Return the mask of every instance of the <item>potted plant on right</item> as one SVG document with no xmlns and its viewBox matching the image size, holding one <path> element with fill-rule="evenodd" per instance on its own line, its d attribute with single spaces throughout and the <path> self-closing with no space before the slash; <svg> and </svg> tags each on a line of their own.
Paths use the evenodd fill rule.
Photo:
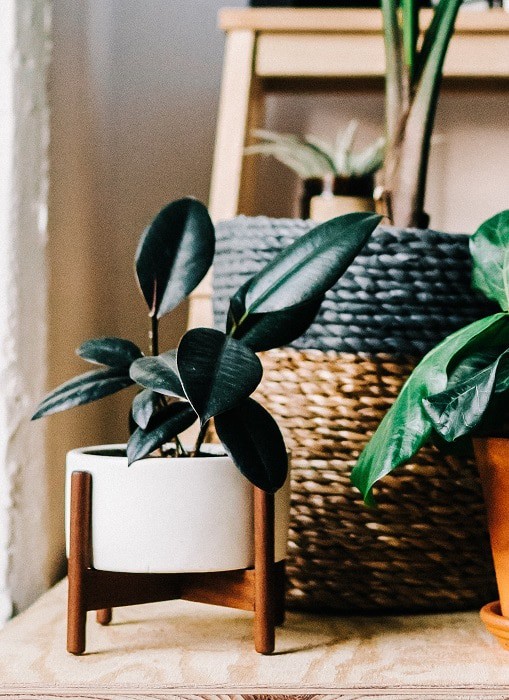
<svg viewBox="0 0 509 700">
<path fill-rule="evenodd" d="M 377 481 L 408 461 L 430 440 L 438 441 L 443 451 L 464 452 L 472 440 L 483 489 L 500 600 L 485 606 L 481 614 L 488 628 L 509 648 L 509 209 L 484 222 L 469 241 L 473 264 L 472 285 L 499 305 L 501 310 L 462 328 L 446 338 L 428 353 L 411 374 L 394 403 L 362 453 L 351 475 L 352 481 L 362 493 L 367 504 L 374 504 L 373 488 Z"/>
</svg>

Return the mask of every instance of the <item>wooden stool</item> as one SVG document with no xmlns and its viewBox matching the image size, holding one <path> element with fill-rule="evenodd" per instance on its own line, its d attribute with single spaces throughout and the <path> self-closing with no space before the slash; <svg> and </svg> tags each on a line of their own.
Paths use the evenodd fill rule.
<svg viewBox="0 0 509 700">
<path fill-rule="evenodd" d="M 164 574 L 112 572 L 93 569 L 91 565 L 91 517 L 92 475 L 84 471 L 75 471 L 71 478 L 70 542 L 68 570 L 68 586 L 67 651 L 73 654 L 83 654 L 86 646 L 86 616 L 88 610 L 97 610 L 97 623 L 107 626 L 112 618 L 112 608 L 151 602 L 180 599 L 254 611 L 254 639 L 256 651 L 262 654 L 272 654 L 275 644 L 275 627 L 284 622 L 284 599 L 285 561 L 274 563 L 274 497 L 254 487 L 254 527 L 255 559 L 254 568 L 222 572 Z"/>
</svg>

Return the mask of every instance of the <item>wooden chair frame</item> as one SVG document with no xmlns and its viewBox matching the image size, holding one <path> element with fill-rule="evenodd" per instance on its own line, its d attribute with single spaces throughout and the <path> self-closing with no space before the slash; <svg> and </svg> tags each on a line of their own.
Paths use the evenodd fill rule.
<svg viewBox="0 0 509 700">
<path fill-rule="evenodd" d="M 254 639 L 256 651 L 262 654 L 272 654 L 275 644 L 275 627 L 284 622 L 284 599 L 285 561 L 274 562 L 274 496 L 254 487 L 254 531 L 255 553 L 254 568 L 224 572 L 161 574 L 126 573 L 97 570 L 91 567 L 91 536 L 92 474 L 84 471 L 74 471 L 71 478 L 70 541 L 68 575 L 69 582 L 68 599 L 67 652 L 77 655 L 84 653 L 86 646 L 86 624 L 87 610 L 97 610 L 97 623 L 108 625 L 112 618 L 112 608 L 130 605 L 176 599 L 181 599 L 254 611 Z"/>
</svg>

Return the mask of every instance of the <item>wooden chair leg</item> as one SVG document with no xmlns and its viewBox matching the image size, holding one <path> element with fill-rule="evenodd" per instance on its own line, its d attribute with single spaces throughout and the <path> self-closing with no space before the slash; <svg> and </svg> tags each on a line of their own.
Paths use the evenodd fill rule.
<svg viewBox="0 0 509 700">
<path fill-rule="evenodd" d="M 111 622 L 112 618 L 112 608 L 105 608 L 97 610 L 96 615 L 96 619 L 98 624 L 105 626 Z"/>
<path fill-rule="evenodd" d="M 68 606 L 67 629 L 67 652 L 78 655 L 85 651 L 86 641 L 86 623 L 85 574 L 90 562 L 89 546 L 90 540 L 91 475 L 87 472 L 80 472 L 72 472 L 71 479 L 70 538 L 68 573 Z"/>
<path fill-rule="evenodd" d="M 254 494 L 255 566 L 255 617 L 254 626 L 255 648 L 258 653 L 265 654 L 271 654 L 275 647 L 274 582 L 274 496 L 255 487 Z"/>
</svg>

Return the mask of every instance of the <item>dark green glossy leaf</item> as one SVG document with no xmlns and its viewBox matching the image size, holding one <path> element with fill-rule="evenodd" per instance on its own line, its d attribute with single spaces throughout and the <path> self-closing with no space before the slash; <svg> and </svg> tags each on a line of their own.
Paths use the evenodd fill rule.
<svg viewBox="0 0 509 700">
<path fill-rule="evenodd" d="M 243 475 L 253 484 L 259 488 L 269 493 L 275 493 L 285 482 L 288 470 L 288 459 L 284 440 L 277 424 L 270 414 L 259 404 L 255 400 L 248 398 L 233 409 L 216 417 L 214 422 L 219 437 L 227 452 Z"/>
<path fill-rule="evenodd" d="M 291 245 L 283 250 L 265 267 L 238 290 L 234 296 L 235 309 L 245 309 L 237 325 L 241 325 L 248 314 L 280 311 L 313 300 L 324 294 L 342 275 L 362 248 L 382 218 L 374 214 L 354 213 L 332 219 L 321 224 L 298 239 Z"/>
<path fill-rule="evenodd" d="M 160 318 L 178 305 L 202 280 L 210 267 L 214 256 L 215 240 L 214 228 L 206 208 L 203 204 L 193 198 L 184 198 L 167 205 L 157 215 L 142 236 L 135 256 L 136 272 L 141 290 L 150 310 L 150 315 L 155 315 Z"/>
<path fill-rule="evenodd" d="M 118 391 L 133 384 L 126 368 L 110 368 L 87 372 L 66 382 L 48 394 L 39 405 L 35 413 L 32 417 L 32 420 L 77 406 L 89 403 Z"/>
<path fill-rule="evenodd" d="M 196 414 L 188 402 L 174 402 L 155 415 L 149 423 L 147 430 L 139 428 L 132 434 L 127 445 L 127 456 L 129 465 L 147 455 L 154 450 L 175 438 L 179 434 L 190 427 L 197 419 Z"/>
<path fill-rule="evenodd" d="M 324 297 L 323 295 L 316 299 L 280 311 L 250 314 L 246 318 L 243 323 L 239 323 L 243 313 L 243 309 L 234 298 L 231 299 L 227 322 L 227 333 L 235 326 L 233 337 L 238 339 L 255 351 L 259 352 L 286 345 L 298 338 L 307 330 L 314 320 L 319 310 Z"/>
<path fill-rule="evenodd" d="M 134 421 L 140 428 L 145 429 L 147 428 L 149 422 L 153 415 L 166 406 L 166 402 L 162 395 L 149 389 L 145 389 L 137 394 L 133 401 L 132 408 L 132 416 Z"/>
<path fill-rule="evenodd" d="M 473 261 L 473 274 L 472 278 L 473 286 L 481 291 L 489 298 L 499 303 L 502 309 L 507 310 L 509 306 L 509 210 L 505 210 L 483 223 L 478 230 L 470 239 L 469 245 Z"/>
<path fill-rule="evenodd" d="M 476 353 L 474 357 L 466 358 L 457 369 L 456 374 L 459 368 L 466 378 L 457 383 L 449 381 L 446 390 L 423 399 L 423 406 L 438 433 L 447 441 L 451 441 L 468 434 L 479 425 L 485 414 L 493 394 L 497 389 L 497 383 L 499 392 L 507 390 L 509 383 L 509 350 L 505 350 L 493 361 L 493 353 Z M 479 370 L 479 364 L 484 360 L 485 365 Z"/>
<path fill-rule="evenodd" d="M 176 351 L 172 350 L 154 357 L 145 357 L 135 361 L 131 366 L 130 371 L 131 378 L 139 385 L 164 395 L 182 398 L 187 398 L 177 371 L 175 356 L 176 358 Z"/>
<path fill-rule="evenodd" d="M 366 502 L 373 504 L 371 491 L 375 482 L 411 458 L 425 443 L 432 433 L 433 425 L 422 404 L 423 399 L 446 389 L 448 372 L 452 371 L 456 357 L 476 352 L 487 345 L 498 345 L 509 342 L 509 315 L 502 313 L 498 313 L 470 324 L 449 336 L 426 355 L 407 380 L 394 404 L 385 416 L 375 433 L 361 455 L 351 474 L 351 480 L 363 494 Z"/>
<path fill-rule="evenodd" d="M 199 416 L 203 426 L 208 419 L 232 408 L 246 398 L 255 390 L 262 378 L 262 367 L 260 361 L 253 351 L 243 343 L 216 330 L 203 328 L 189 330 L 182 338 L 177 353 L 177 364 L 182 383 L 188 399 Z"/>
<path fill-rule="evenodd" d="M 128 367 L 137 359 L 143 356 L 142 352 L 135 344 L 128 340 L 115 337 L 103 337 L 85 341 L 76 351 L 79 356 L 90 362 L 103 365 L 110 367 Z"/>
</svg>

